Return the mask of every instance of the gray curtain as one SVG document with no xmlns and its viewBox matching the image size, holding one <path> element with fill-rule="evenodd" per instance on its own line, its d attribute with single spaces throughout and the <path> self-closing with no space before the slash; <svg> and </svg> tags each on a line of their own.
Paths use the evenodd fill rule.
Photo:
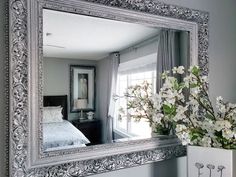
<svg viewBox="0 0 236 177">
<path fill-rule="evenodd" d="M 184 66 L 185 68 L 189 68 L 190 64 L 190 37 L 189 32 L 185 31 L 182 31 L 180 32 L 179 33 L 180 50 L 180 65 Z"/>
<path fill-rule="evenodd" d="M 108 101 L 107 99 L 108 106 L 106 124 L 106 142 L 109 143 L 114 139 L 113 134 L 113 121 L 115 109 L 115 102 L 113 99 L 113 94 L 117 93 L 116 92 L 117 79 L 118 69 L 120 58 L 120 57 L 119 53 L 112 53 L 110 56 L 108 72 L 109 77 L 108 78 Z"/>
<path fill-rule="evenodd" d="M 163 30 L 160 32 L 158 44 L 157 61 L 157 81 L 156 85 L 157 91 L 158 93 L 160 89 L 161 88 L 163 83 L 162 84 L 161 74 L 166 70 L 170 70 L 175 66 L 179 66 L 180 62 L 178 61 L 180 61 L 179 36 L 178 32 L 177 32 L 174 30 Z"/>
</svg>

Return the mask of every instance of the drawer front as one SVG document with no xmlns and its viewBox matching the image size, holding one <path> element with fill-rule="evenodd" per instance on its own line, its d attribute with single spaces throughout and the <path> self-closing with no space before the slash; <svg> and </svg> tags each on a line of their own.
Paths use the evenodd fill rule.
<svg viewBox="0 0 236 177">
<path fill-rule="evenodd" d="M 100 122 L 87 122 L 85 123 L 79 123 L 75 126 L 90 140 L 91 143 L 88 145 L 92 145 L 99 144 L 101 143 L 101 126 Z"/>
</svg>

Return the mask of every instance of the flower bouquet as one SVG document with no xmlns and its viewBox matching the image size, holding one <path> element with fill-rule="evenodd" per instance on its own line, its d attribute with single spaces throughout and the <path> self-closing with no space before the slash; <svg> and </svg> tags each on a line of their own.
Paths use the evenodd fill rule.
<svg viewBox="0 0 236 177">
<path fill-rule="evenodd" d="M 150 83 L 146 82 L 140 85 L 136 85 L 128 88 L 125 96 L 127 99 L 127 109 L 131 117 L 138 121 L 142 118 L 148 120 L 154 132 L 164 135 L 176 134 L 181 141 L 183 145 L 193 145 L 188 147 L 188 176 L 196 176 L 196 174 L 206 176 L 218 175 L 222 176 L 232 177 L 236 174 L 236 170 L 233 171 L 233 165 L 236 161 L 236 131 L 236 104 L 225 102 L 221 96 L 217 97 L 215 105 L 211 102 L 208 91 L 208 85 L 209 85 L 207 76 L 202 76 L 199 66 L 192 66 L 186 71 L 182 65 L 178 67 L 174 67 L 171 71 L 165 71 L 162 75 L 163 85 L 157 94 L 153 93 L 152 86 Z M 121 112 L 124 111 L 121 107 Z"/>
<path fill-rule="evenodd" d="M 166 111 L 163 113 L 171 116 L 175 133 L 182 142 L 183 145 L 194 145 L 192 146 L 188 146 L 188 176 L 197 176 L 208 177 L 217 176 L 234 177 L 236 173 L 234 169 L 234 165 L 236 161 L 236 136 L 236 105 L 231 103 L 225 102 L 221 96 L 217 97 L 215 107 L 211 102 L 208 91 L 208 85 L 207 76 L 202 76 L 198 66 L 192 66 L 186 73 L 183 67 L 177 67 L 173 68 L 172 72 L 176 77 L 171 76 L 169 71 L 163 73 L 164 84 L 158 95 L 161 99 L 156 100 L 158 101 L 170 110 L 170 113 Z M 163 99 L 169 98 L 163 102 Z M 182 80 L 176 78 L 183 78 Z"/>
<path fill-rule="evenodd" d="M 139 121 L 142 119 L 144 119 L 149 122 L 151 129 L 152 127 L 152 132 L 158 135 L 170 135 L 172 132 L 173 128 L 173 124 L 169 118 L 169 115 L 167 118 L 163 113 L 166 109 L 162 107 L 162 105 L 157 102 L 158 96 L 159 95 L 154 94 L 153 91 L 153 86 L 149 82 L 145 81 L 141 84 L 128 87 L 126 92 L 124 96 L 127 101 L 127 104 L 125 108 L 124 106 L 119 109 L 120 117 L 121 118 L 126 115 L 127 113 L 129 118 L 136 120 L 134 121 Z"/>
<path fill-rule="evenodd" d="M 185 75 L 182 80 L 183 81 L 176 79 L 179 77 L 174 77 L 169 75 L 170 72 L 164 72 L 163 76 L 164 84 L 159 93 L 159 97 L 169 98 L 163 103 L 163 99 L 161 101 L 157 100 L 170 110 L 170 113 L 165 111 L 164 114 L 170 115 L 172 119 L 175 128 L 175 132 L 184 145 L 188 144 L 193 145 L 208 147 L 214 147 L 228 149 L 236 149 L 236 104 L 229 103 L 224 101 L 220 96 L 216 98 L 216 105 L 215 110 L 209 96 L 208 89 L 208 82 L 206 76 L 201 76 L 199 66 L 192 66 L 186 73 L 183 66 L 173 68 L 172 73 L 175 75 Z"/>
</svg>

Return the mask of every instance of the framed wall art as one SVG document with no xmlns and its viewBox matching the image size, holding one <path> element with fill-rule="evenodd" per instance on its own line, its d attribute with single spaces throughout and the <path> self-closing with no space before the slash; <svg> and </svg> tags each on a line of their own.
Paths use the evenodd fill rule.
<svg viewBox="0 0 236 177">
<path fill-rule="evenodd" d="M 95 109 L 95 76 L 95 68 L 96 67 L 92 66 L 70 65 L 70 108 L 71 112 L 78 112 L 82 110 L 87 111 L 94 111 Z"/>
</svg>

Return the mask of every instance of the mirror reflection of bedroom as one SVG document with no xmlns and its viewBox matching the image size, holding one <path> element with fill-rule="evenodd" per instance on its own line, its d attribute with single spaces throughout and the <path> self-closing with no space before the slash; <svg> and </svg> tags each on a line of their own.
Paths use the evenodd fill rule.
<svg viewBox="0 0 236 177">
<path fill-rule="evenodd" d="M 158 91 L 160 84 L 160 73 L 173 67 L 182 65 L 186 66 L 189 65 L 189 34 L 188 32 L 154 27 L 131 23 L 111 20 L 49 10 L 43 10 L 43 17 L 43 116 L 42 120 L 43 134 L 43 149 L 46 151 L 83 147 L 100 144 L 148 138 L 152 137 L 152 125 L 149 120 L 149 116 L 155 116 L 155 113 L 149 113 L 145 112 L 145 107 L 150 106 L 147 102 L 146 98 L 151 96 Z"/>
</svg>

